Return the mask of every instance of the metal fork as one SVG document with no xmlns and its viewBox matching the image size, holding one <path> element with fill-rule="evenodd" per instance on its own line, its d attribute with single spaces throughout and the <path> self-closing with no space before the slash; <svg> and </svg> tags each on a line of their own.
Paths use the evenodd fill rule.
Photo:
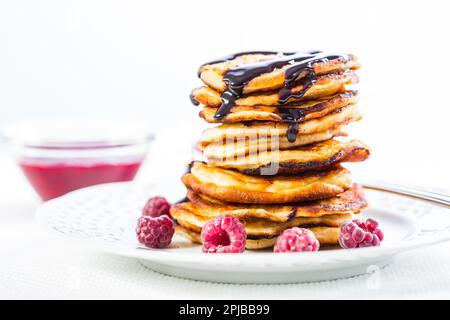
<svg viewBox="0 0 450 320">
<path fill-rule="evenodd" d="M 388 183 L 374 182 L 365 182 L 360 183 L 364 188 L 369 189 L 396 194 L 420 200 L 432 203 L 448 209 L 450 208 L 450 195 L 443 194 L 432 192 L 422 190 Z"/>
</svg>

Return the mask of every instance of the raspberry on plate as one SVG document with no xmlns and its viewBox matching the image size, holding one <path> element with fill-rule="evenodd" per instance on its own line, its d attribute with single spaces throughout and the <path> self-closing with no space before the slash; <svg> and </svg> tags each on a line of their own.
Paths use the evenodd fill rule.
<svg viewBox="0 0 450 320">
<path fill-rule="evenodd" d="M 320 246 L 319 242 L 315 236 L 313 232 L 307 229 L 303 228 L 294 227 L 286 230 L 277 238 L 277 241 L 274 247 L 274 252 L 277 253 L 300 252 L 313 252 L 318 251 Z"/>
<path fill-rule="evenodd" d="M 136 231 L 137 237 L 139 242 L 147 247 L 152 248 L 163 248 L 168 246 L 171 242 L 174 232 L 174 227 L 171 217 L 170 219 L 167 215 L 163 215 L 155 218 L 147 216 L 141 216 L 138 221 L 138 225 Z"/>
<path fill-rule="evenodd" d="M 170 217 L 170 209 L 171 205 L 170 204 L 165 198 L 160 196 L 156 196 L 149 199 L 144 207 L 141 213 L 145 216 L 158 217 L 162 215 L 166 215 Z"/>
<path fill-rule="evenodd" d="M 355 220 L 343 222 L 341 226 L 339 238 L 339 243 L 341 247 L 346 249 L 353 248 L 379 246 L 381 242 L 384 238 L 384 234 L 379 228 L 379 223 L 375 219 L 369 218 L 365 221 L 355 219 Z"/>
<path fill-rule="evenodd" d="M 236 216 L 228 215 L 221 215 L 207 222 L 202 228 L 201 237 L 203 246 L 202 249 L 204 253 L 240 253 L 244 251 L 247 237 L 245 229 L 243 225 Z"/>
</svg>

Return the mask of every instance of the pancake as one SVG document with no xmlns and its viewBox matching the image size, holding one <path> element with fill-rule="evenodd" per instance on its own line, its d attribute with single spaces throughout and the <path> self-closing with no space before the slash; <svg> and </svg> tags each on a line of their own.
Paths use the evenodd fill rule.
<svg viewBox="0 0 450 320">
<path fill-rule="evenodd" d="M 301 98 L 297 99 L 290 99 L 289 102 L 302 101 L 321 98 L 344 92 L 346 85 L 357 83 L 359 81 L 358 76 L 353 72 L 349 71 L 341 74 L 330 74 L 319 76 L 312 86 L 311 86 Z M 259 105 L 272 106 L 279 105 L 279 94 L 276 92 L 268 92 L 257 94 L 247 95 L 235 100 L 235 106 L 257 106 Z M 209 87 L 204 86 L 199 88 L 194 89 L 191 93 L 191 99 L 200 104 L 211 107 L 220 107 L 222 104 L 221 93 Z M 306 89 L 304 85 L 300 84 L 291 89 L 291 93 L 296 93 Z"/>
<path fill-rule="evenodd" d="M 194 214 L 209 219 L 226 214 L 235 216 L 241 219 L 256 219 L 274 222 L 281 223 L 291 220 L 297 217 L 321 217 L 325 215 L 342 214 L 340 215 L 352 214 L 356 214 L 363 210 L 368 206 L 361 186 L 353 184 L 350 189 L 332 198 L 321 200 L 311 201 L 293 204 L 273 205 L 227 203 L 189 190 L 187 195 L 188 201 L 176 204 L 172 206 L 171 211 L 172 216 L 179 216 L 179 211 L 186 212 L 183 214 Z"/>
<path fill-rule="evenodd" d="M 225 169 L 220 168 L 199 162 L 193 162 L 189 172 L 182 176 L 182 180 L 186 187 L 194 191 L 222 201 L 243 203 L 274 204 L 323 199 L 330 198 L 343 192 L 351 186 L 350 172 L 346 169 L 339 166 L 328 171 L 316 172 L 309 172 L 302 175 L 292 176 L 257 177 L 245 175 L 235 170 Z"/>
<path fill-rule="evenodd" d="M 339 109 L 351 104 L 356 104 L 358 97 L 358 91 L 349 91 L 337 94 L 332 96 L 314 100 L 300 102 L 284 105 L 283 108 L 277 107 L 260 105 L 252 106 L 235 106 L 230 111 L 223 119 L 218 120 L 213 117 L 219 108 L 204 106 L 198 115 L 210 123 L 234 123 L 252 121 L 266 121 L 285 122 L 287 117 L 293 112 L 298 112 L 302 114 L 304 121 L 322 117 L 330 113 L 335 110 Z"/>
<path fill-rule="evenodd" d="M 298 147 L 331 139 L 340 136 L 347 136 L 346 126 L 338 126 L 338 127 L 322 132 L 299 135 L 294 142 L 289 142 L 286 136 L 276 137 L 273 142 L 271 138 L 247 139 L 243 139 L 229 140 L 225 143 L 218 142 L 206 144 L 202 147 L 200 142 L 198 148 L 203 151 L 204 155 L 208 157 L 220 159 L 227 159 L 271 150 L 273 145 L 275 149 L 283 150 Z"/>
<path fill-rule="evenodd" d="M 259 63 L 276 59 L 286 55 L 281 54 L 253 54 L 238 54 L 231 58 L 219 59 L 218 63 L 208 63 L 200 67 L 199 72 L 199 76 L 204 83 L 222 93 L 226 88 L 226 84 L 223 80 L 224 75 L 229 71 L 246 65 Z M 251 79 L 243 88 L 243 93 L 246 94 L 261 91 L 265 91 L 277 89 L 283 87 L 285 80 L 285 71 L 292 64 L 286 63 L 285 65 L 277 68 L 268 73 L 264 73 Z M 322 60 L 312 64 L 313 71 L 317 75 L 322 75 L 332 73 L 341 72 L 348 69 L 359 69 L 359 63 L 355 55 L 342 55 L 344 56 L 333 59 Z"/>
<path fill-rule="evenodd" d="M 226 158 L 216 158 L 206 152 L 204 154 L 209 164 L 223 168 L 230 169 L 235 169 L 245 174 L 252 175 L 267 175 L 284 174 L 293 175 L 302 173 L 309 170 L 325 170 L 337 163 L 344 162 L 360 162 L 366 160 L 370 154 L 370 148 L 358 140 L 354 140 L 347 142 L 342 142 L 335 140 L 327 140 L 327 141 L 287 150 L 274 150 L 265 152 L 255 153 L 244 156 L 234 156 Z"/>
<path fill-rule="evenodd" d="M 296 217 L 284 222 L 272 222 L 262 219 L 257 219 L 241 220 L 246 230 L 247 236 L 254 237 L 273 237 L 277 236 L 287 229 L 294 227 L 317 226 L 339 227 L 342 222 L 352 220 L 353 216 L 352 214 L 332 214 L 319 217 Z M 190 209 L 183 210 L 190 205 L 186 202 L 184 206 L 180 206 L 177 210 L 173 210 L 173 217 L 179 225 L 190 229 L 201 234 L 202 227 L 210 220 L 210 218 L 194 214 Z"/>
<path fill-rule="evenodd" d="M 315 235 L 321 245 L 333 245 L 338 243 L 338 240 L 340 231 L 340 227 L 309 227 L 308 229 L 312 231 Z M 255 250 L 273 247 L 276 243 L 277 237 L 248 237 L 246 243 L 246 249 L 251 250 Z M 176 224 L 176 232 L 184 236 L 193 242 L 201 244 L 201 237 L 200 233 L 194 231 Z"/>
<path fill-rule="evenodd" d="M 288 131 L 291 125 L 287 123 L 254 121 L 254 122 L 230 124 L 224 124 L 205 130 L 202 135 L 200 141 L 200 147 L 203 147 L 213 142 L 226 142 L 235 140 L 256 139 L 264 139 L 270 137 L 288 137 Z M 298 129 L 297 138 L 301 137 L 301 135 L 310 134 L 327 131 L 337 127 L 341 125 L 345 125 L 352 122 L 360 120 L 362 116 L 358 108 L 354 105 L 350 105 L 334 111 L 330 114 L 321 118 L 307 121 L 300 123 Z M 278 139 L 273 141 L 278 141 Z"/>
</svg>

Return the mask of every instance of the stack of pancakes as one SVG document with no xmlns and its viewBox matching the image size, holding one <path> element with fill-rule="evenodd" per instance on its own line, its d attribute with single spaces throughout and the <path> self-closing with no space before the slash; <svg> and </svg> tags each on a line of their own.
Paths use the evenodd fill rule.
<svg viewBox="0 0 450 320">
<path fill-rule="evenodd" d="M 198 144 L 203 153 L 203 161 L 193 161 L 182 180 L 188 190 L 186 199 L 172 206 L 171 213 L 177 223 L 177 230 L 195 242 L 201 242 L 200 236 L 202 225 L 217 216 L 227 214 L 237 216 L 244 225 L 247 233 L 246 249 L 259 249 L 273 246 L 278 235 L 288 228 L 295 227 L 308 228 L 313 231 L 321 244 L 335 244 L 338 240 L 340 224 L 368 206 L 361 187 L 351 181 L 350 172 L 339 163 L 363 161 L 369 157 L 370 149 L 359 140 L 339 141 L 334 137 L 346 136 L 346 125 L 362 118 L 357 108 L 358 91 L 349 90 L 348 85 L 356 83 L 358 78 L 354 71 L 360 67 L 355 55 L 331 54 L 319 51 L 287 53 L 267 52 L 249 52 L 236 54 L 202 65 L 199 70 L 199 76 L 206 86 L 192 90 L 191 99 L 195 105 L 201 105 L 200 117 L 210 123 L 221 123 L 204 132 Z"/>
</svg>

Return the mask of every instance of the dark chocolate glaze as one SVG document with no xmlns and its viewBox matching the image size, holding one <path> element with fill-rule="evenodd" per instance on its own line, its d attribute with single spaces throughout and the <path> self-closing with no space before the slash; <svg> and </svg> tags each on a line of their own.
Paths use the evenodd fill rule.
<svg viewBox="0 0 450 320">
<path fill-rule="evenodd" d="M 251 54 L 260 54 L 269 55 L 278 54 L 278 52 L 272 51 L 243 51 L 245 52 L 240 52 L 227 55 L 220 58 L 215 59 L 202 64 L 199 68 L 197 72 L 197 76 L 200 77 L 202 71 L 202 67 L 209 65 L 220 63 L 232 60 L 240 56 Z M 190 99 L 193 105 L 198 106 L 199 102 L 195 99 L 194 98 L 192 93 L 191 91 L 190 98 Z M 234 102 L 235 98 L 233 101 L 233 105 L 235 103 Z"/>
<path fill-rule="evenodd" d="M 190 95 L 190 99 L 192 104 L 196 106 L 198 106 L 200 104 L 195 98 L 193 94 L 193 90 Z"/>
<path fill-rule="evenodd" d="M 185 174 L 187 174 L 191 173 L 192 167 L 193 167 L 195 163 L 199 163 L 208 164 L 204 161 L 194 160 L 190 162 L 187 166 Z"/>
<path fill-rule="evenodd" d="M 290 125 L 289 126 L 287 131 L 287 135 L 288 141 L 292 143 L 295 142 L 299 131 L 299 123 L 297 122 L 292 122 L 288 124 Z"/>
<path fill-rule="evenodd" d="M 265 73 L 269 73 L 286 65 L 290 65 L 285 71 L 285 80 L 282 88 L 278 93 L 278 104 L 285 105 L 291 98 L 299 99 L 312 87 L 316 80 L 316 76 L 313 66 L 316 63 L 337 59 L 350 60 L 349 56 L 326 53 L 321 51 L 313 50 L 315 51 L 280 53 L 279 57 L 257 63 L 244 65 L 231 69 L 224 74 L 223 80 L 226 85 L 226 89 L 221 96 L 222 103 L 214 116 L 215 120 L 220 120 L 227 116 L 227 115 L 235 105 L 235 101 L 241 97 L 246 84 L 253 79 Z M 299 110 L 290 112 L 287 107 L 281 111 L 283 119 L 290 124 L 288 131 L 288 141 L 294 142 L 299 131 L 298 123 L 304 120 L 304 115 Z M 204 65 L 228 61 L 245 54 L 277 54 L 277 52 L 263 51 L 257 51 L 253 52 L 246 52 L 233 54 L 207 63 Z M 302 85 L 302 89 L 297 92 L 292 91 L 293 87 Z"/>
<path fill-rule="evenodd" d="M 287 137 L 289 142 L 295 142 L 299 129 L 299 122 L 303 122 L 306 114 L 305 109 L 300 108 L 278 107 L 277 112 L 283 120 L 285 122 L 290 123 L 287 132 Z"/>
<path fill-rule="evenodd" d="M 243 89 L 248 82 L 257 77 L 265 73 L 269 73 L 278 68 L 282 67 L 296 59 L 306 59 L 306 57 L 311 57 L 311 53 L 290 53 L 282 55 L 278 58 L 268 60 L 257 63 L 245 65 L 231 69 L 224 74 L 223 80 L 227 87 L 222 96 L 222 103 L 215 115 L 215 119 L 220 120 L 224 118 L 235 104 L 235 100 L 241 98 Z"/>
<path fill-rule="evenodd" d="M 175 202 L 174 204 L 178 204 L 186 202 L 187 202 L 190 200 L 186 197 L 183 198 Z"/>
<path fill-rule="evenodd" d="M 288 100 L 292 98 L 299 99 L 309 90 L 316 81 L 316 77 L 313 69 L 306 69 L 302 71 L 304 74 L 300 81 L 294 85 L 302 85 L 302 89 L 296 93 L 292 92 L 293 83 L 296 78 L 286 78 L 285 83 L 282 89 L 278 93 L 278 104 L 285 104 Z"/>
<path fill-rule="evenodd" d="M 197 74 L 200 78 L 202 66 L 203 67 L 209 65 L 220 63 L 232 60 L 240 56 L 251 54 L 260 54 L 269 55 L 278 54 L 278 52 L 272 51 L 243 51 L 245 52 L 240 52 L 227 55 L 217 59 L 209 61 L 208 62 L 201 65 L 198 70 Z"/>
<path fill-rule="evenodd" d="M 321 62 L 325 62 L 330 60 L 341 59 L 348 61 L 349 57 L 346 55 L 339 55 L 326 53 L 319 51 L 315 51 L 308 54 L 295 54 L 294 63 L 285 70 L 285 79 L 283 88 L 279 91 L 279 104 L 284 104 L 291 98 L 300 99 L 312 86 L 316 80 L 316 76 L 314 71 L 313 64 Z M 300 78 L 300 83 L 303 87 L 303 89 L 296 93 L 292 93 L 292 88 Z"/>
<path fill-rule="evenodd" d="M 187 165 L 185 174 L 187 174 L 191 173 L 192 168 L 196 161 L 192 161 Z"/>
</svg>

